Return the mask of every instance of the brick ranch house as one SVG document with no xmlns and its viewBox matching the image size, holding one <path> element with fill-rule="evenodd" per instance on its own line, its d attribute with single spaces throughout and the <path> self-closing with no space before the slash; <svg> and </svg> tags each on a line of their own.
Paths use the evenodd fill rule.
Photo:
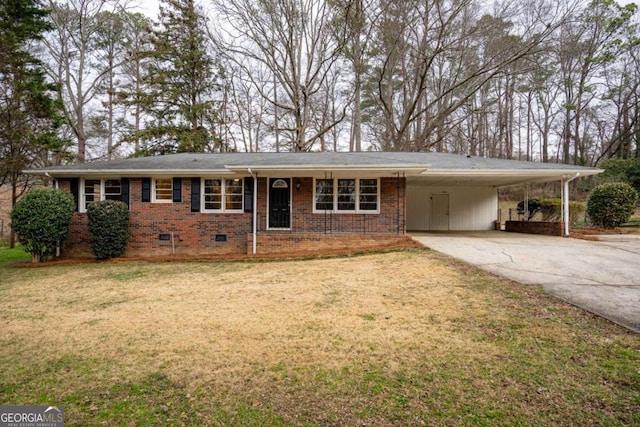
<svg viewBox="0 0 640 427">
<path fill-rule="evenodd" d="M 93 201 L 108 199 L 121 200 L 129 206 L 131 225 L 127 255 L 309 253 L 319 251 L 358 250 L 400 243 L 408 239 L 407 231 L 464 230 L 492 230 L 497 217 L 497 188 L 530 182 L 559 180 L 566 185 L 576 177 L 596 174 L 601 170 L 575 166 L 480 158 L 437 153 L 381 152 L 325 153 L 262 153 L 178 154 L 59 166 L 26 171 L 53 178 L 56 186 L 73 194 L 77 204 L 70 235 L 63 248 L 65 256 L 90 255 L 86 209 Z"/>
</svg>

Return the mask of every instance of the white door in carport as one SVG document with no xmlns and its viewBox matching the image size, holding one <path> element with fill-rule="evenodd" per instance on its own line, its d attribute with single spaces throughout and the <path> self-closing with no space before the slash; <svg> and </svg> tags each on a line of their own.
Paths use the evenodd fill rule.
<svg viewBox="0 0 640 427">
<path fill-rule="evenodd" d="M 430 231 L 449 231 L 449 194 L 432 194 L 431 199 Z"/>
</svg>

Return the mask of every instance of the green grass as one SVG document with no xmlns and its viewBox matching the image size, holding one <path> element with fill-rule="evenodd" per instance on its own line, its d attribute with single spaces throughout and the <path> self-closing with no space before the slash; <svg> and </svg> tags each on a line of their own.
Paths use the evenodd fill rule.
<svg viewBox="0 0 640 427">
<path fill-rule="evenodd" d="M 22 247 L 18 245 L 12 249 L 7 246 L 9 245 L 0 245 L 0 263 L 10 262 L 17 261 L 27 261 L 31 260 L 31 255 L 25 251 Z"/>
<path fill-rule="evenodd" d="M 465 281 L 446 284 L 448 293 L 469 292 L 468 309 L 455 314 L 451 321 L 425 306 L 389 340 L 368 342 L 366 347 L 340 338 L 345 329 L 357 327 L 365 332 L 379 326 L 383 332 L 403 309 L 393 312 L 393 298 L 398 298 L 397 306 L 412 309 L 418 288 L 404 278 L 399 286 L 385 287 L 387 311 L 353 311 L 354 322 L 343 327 L 333 315 L 346 311 L 352 297 L 352 281 L 329 289 L 329 279 L 323 304 L 302 304 L 308 311 L 299 315 L 302 322 L 319 312 L 318 322 L 329 316 L 331 328 L 307 327 L 304 332 L 286 331 L 289 335 L 263 337 L 275 344 L 273 353 L 285 336 L 303 353 L 314 347 L 338 352 L 340 363 L 304 363 L 285 352 L 276 360 L 262 359 L 231 366 L 216 353 L 209 353 L 204 361 L 196 358 L 185 369 L 210 373 L 208 381 L 191 383 L 169 367 L 193 353 L 192 349 L 170 354 L 165 364 L 141 363 L 128 367 L 125 354 L 137 352 L 134 343 L 123 352 L 99 352 L 100 343 L 76 342 L 64 351 L 39 346 L 37 339 L 56 327 L 33 316 L 30 335 L 9 338 L 0 334 L 0 404 L 53 404 L 65 406 L 66 425 L 99 425 L 178 426 L 226 425 L 248 426 L 421 425 L 453 426 L 640 425 L 640 338 L 606 321 L 551 298 L 534 287 L 520 286 L 423 250 L 405 254 L 410 263 L 434 260 L 460 272 Z M 0 309 L 0 321 L 17 323 L 16 314 L 28 316 L 28 309 L 10 309 L 40 297 L 27 283 L 35 279 L 56 284 L 74 274 L 78 277 L 64 284 L 64 295 L 50 294 L 50 305 L 71 301 L 84 286 L 115 299 L 94 306 L 78 301 L 68 310 L 86 312 L 87 323 L 77 325 L 77 330 L 90 330 L 121 311 L 128 304 L 125 295 L 174 271 L 190 275 L 187 283 L 178 284 L 165 295 L 167 312 L 182 298 L 188 298 L 192 281 L 210 276 L 212 288 L 224 277 L 253 269 L 262 278 L 285 266 L 305 271 L 306 261 L 258 264 L 235 262 L 172 263 L 128 262 L 35 268 L 13 268 L 7 263 L 0 263 L 0 298 L 5 303 Z M 401 335 L 421 322 L 434 323 L 445 332 L 439 336 L 421 335 L 412 340 Z M 270 285 L 250 283 L 251 292 L 264 292 L 266 304 L 281 284 L 276 280 Z M 132 303 L 127 315 L 146 314 L 153 299 Z M 231 281 L 234 285 L 224 288 L 226 293 L 238 292 L 244 284 Z M 8 256 L 3 248 L 0 254 L 14 260 L 30 259 L 22 253 Z M 324 331 L 335 341 L 313 340 Z M 384 268 L 400 275 L 393 262 Z M 385 255 L 376 255 L 378 263 L 389 262 Z M 376 357 L 392 347 L 391 356 Z M 145 362 L 154 361 L 157 355 L 151 352 Z M 427 282 L 421 285 L 434 287 L 443 285 Z M 288 296 L 282 307 L 292 304 Z M 357 266 L 358 258 L 347 260 Z"/>
</svg>

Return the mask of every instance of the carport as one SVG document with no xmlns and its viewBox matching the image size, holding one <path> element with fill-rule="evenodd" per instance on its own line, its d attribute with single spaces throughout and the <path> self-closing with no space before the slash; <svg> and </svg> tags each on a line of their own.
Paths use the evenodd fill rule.
<svg viewBox="0 0 640 427">
<path fill-rule="evenodd" d="M 420 174 L 407 177 L 407 231 L 473 231 L 492 230 L 498 217 L 498 189 L 535 183 L 556 181 L 562 184 L 563 215 L 565 227 L 564 234 L 568 236 L 569 214 L 569 183 L 575 179 L 600 173 L 601 169 L 560 164 L 527 162 L 501 159 L 492 159 L 436 153 L 424 153 L 429 155 L 428 160 L 429 168 Z"/>
<path fill-rule="evenodd" d="M 602 241 L 587 241 L 570 238 L 490 231 L 480 232 L 420 233 L 411 235 L 414 239 L 428 247 L 492 273 L 528 285 L 540 285 L 547 293 L 621 325 L 640 334 L 640 280 L 637 275 L 640 256 L 640 236 L 635 235 L 610 237 L 601 235 Z"/>
</svg>

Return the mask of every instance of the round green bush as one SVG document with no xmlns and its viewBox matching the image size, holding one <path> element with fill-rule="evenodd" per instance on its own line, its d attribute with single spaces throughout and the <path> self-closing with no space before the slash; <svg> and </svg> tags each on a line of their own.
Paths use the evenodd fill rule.
<svg viewBox="0 0 640 427">
<path fill-rule="evenodd" d="M 127 205 L 121 201 L 106 200 L 93 203 L 87 207 L 88 223 L 88 227 L 92 236 L 91 241 L 91 247 L 94 254 L 98 259 L 105 259 L 113 257 L 118 257 L 124 254 L 129 238 L 129 213 Z"/>
<path fill-rule="evenodd" d="M 614 228 L 627 221 L 635 211 L 638 200 L 638 194 L 634 188 L 628 184 L 619 182 L 620 183 L 607 183 L 596 186 L 592 191 L 587 204 L 587 213 L 592 224 L 605 228 Z"/>
<path fill-rule="evenodd" d="M 42 261 L 48 259 L 56 254 L 56 249 L 66 240 L 75 208 L 75 202 L 73 197 L 69 192 L 55 189 L 36 189 L 31 191 L 15 205 L 11 212 L 11 227 L 15 230 L 20 242 L 27 252 L 31 253 L 34 262 Z"/>
</svg>

